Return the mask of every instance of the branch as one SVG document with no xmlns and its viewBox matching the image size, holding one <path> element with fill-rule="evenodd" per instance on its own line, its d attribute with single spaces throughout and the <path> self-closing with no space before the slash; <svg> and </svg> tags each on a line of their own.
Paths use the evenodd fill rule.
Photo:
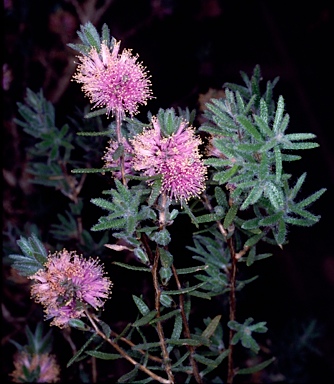
<svg viewBox="0 0 334 384">
<path fill-rule="evenodd" d="M 139 363 L 127 354 L 119 345 L 114 342 L 109 338 L 102 332 L 99 329 L 89 313 L 86 309 L 85 312 L 93 327 L 97 335 L 99 336 L 107 342 L 124 358 L 136 367 L 143 371 L 153 379 L 163 384 L 172 384 L 173 382 L 169 380 L 163 378 L 157 375 L 144 366 Z"/>
</svg>

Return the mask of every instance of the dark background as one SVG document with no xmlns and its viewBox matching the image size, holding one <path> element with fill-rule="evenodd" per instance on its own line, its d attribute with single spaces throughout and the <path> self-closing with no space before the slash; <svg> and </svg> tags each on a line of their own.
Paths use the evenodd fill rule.
<svg viewBox="0 0 334 384">
<path fill-rule="evenodd" d="M 260 64 L 264 84 L 279 75 L 280 79 L 275 89 L 275 98 L 283 94 L 290 117 L 289 132 L 313 132 L 321 147 L 303 152 L 303 159 L 290 167 L 297 177 L 307 170 L 307 177 L 302 192 L 305 196 L 323 187 L 328 191 L 312 206 L 312 212 L 323 216 L 319 223 L 309 228 L 290 227 L 289 242 L 283 250 L 273 249 L 274 256 L 253 269 L 261 275 L 240 298 L 240 316 L 251 316 L 260 321 L 267 321 L 273 350 L 280 357 L 281 371 L 287 382 L 334 382 L 334 297 L 333 200 L 334 167 L 332 110 L 334 105 L 332 76 L 333 66 L 333 15 L 329 1 L 303 2 L 298 6 L 282 5 L 278 2 L 260 1 L 231 2 L 220 0 L 150 0 L 117 0 L 106 2 L 78 2 L 87 5 L 85 16 L 78 14 L 74 1 L 43 1 L 5 0 L 4 5 L 3 39 L 4 47 L 3 62 L 9 66 L 2 78 L 7 81 L 3 87 L 3 229 L 10 223 L 22 228 L 27 219 L 34 223 L 34 213 L 29 206 L 29 196 L 34 194 L 37 187 L 30 186 L 25 170 L 24 136 L 12 118 L 17 116 L 17 101 L 23 102 L 26 86 L 37 92 L 41 87 L 46 97 L 55 104 L 58 120 L 64 122 L 76 103 L 80 108 L 88 104 L 77 83 L 69 82 L 75 68 L 73 51 L 65 45 L 74 41 L 81 21 L 91 20 L 100 29 L 106 22 L 116 40 L 122 40 L 122 48 L 132 48 L 151 73 L 154 98 L 138 117 L 145 117 L 148 110 L 155 114 L 159 108 L 178 107 L 199 108 L 200 94 L 206 94 L 210 88 L 220 90 L 224 82 L 242 83 L 239 70 L 251 75 L 255 65 Z M 19 285 L 14 292 L 3 289 L 3 315 L 2 354 L 6 353 L 3 370 L 4 377 L 13 369 L 11 357 L 15 349 L 8 342 L 8 338 L 21 333 L 24 321 L 13 327 L 8 326 L 9 319 L 15 322 L 18 316 L 24 316 L 25 305 L 17 302 L 23 313 L 14 311 L 8 303 L 19 300 L 29 300 L 29 296 L 21 293 Z M 314 324 L 319 336 L 315 342 L 318 352 L 310 351 L 304 356 L 294 343 L 296 334 L 307 328 L 307 324 Z M 115 291 L 113 305 L 121 305 L 122 299 Z M 274 382 L 273 377 L 262 376 L 258 382 Z M 95 4 L 98 10 L 105 6 L 104 12 L 88 11 Z M 99 195 L 100 190 L 92 189 L 94 198 Z M 131 294 L 133 288 L 128 280 L 127 289 Z M 292 366 L 301 368 L 296 374 Z M 277 382 L 284 379 L 277 375 Z"/>
</svg>

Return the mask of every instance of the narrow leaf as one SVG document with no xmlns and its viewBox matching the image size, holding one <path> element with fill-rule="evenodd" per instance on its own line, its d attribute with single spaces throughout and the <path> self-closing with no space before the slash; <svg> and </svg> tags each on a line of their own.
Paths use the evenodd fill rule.
<svg viewBox="0 0 334 384">
<path fill-rule="evenodd" d="M 223 223 L 223 227 L 226 229 L 231 225 L 233 221 L 236 216 L 238 210 L 238 206 L 237 204 L 233 204 L 228 211 L 226 215 Z"/>
<path fill-rule="evenodd" d="M 244 116 L 241 115 L 237 117 L 237 121 L 257 140 L 259 141 L 263 141 L 262 135 L 260 133 L 254 125 Z"/>
<path fill-rule="evenodd" d="M 236 369 L 236 374 L 249 374 L 257 372 L 262 370 L 272 363 L 272 362 L 276 360 L 275 357 L 273 357 L 263 362 L 252 367 L 239 369 Z"/>
<path fill-rule="evenodd" d="M 221 319 L 221 315 L 217 315 L 209 324 L 205 330 L 203 331 L 202 336 L 209 339 L 213 334 L 218 326 Z"/>
<path fill-rule="evenodd" d="M 85 353 L 91 356 L 95 357 L 99 359 L 106 360 L 115 360 L 121 358 L 121 355 L 108 353 L 100 352 L 101 351 L 89 350 L 91 351 L 86 351 Z"/>
</svg>

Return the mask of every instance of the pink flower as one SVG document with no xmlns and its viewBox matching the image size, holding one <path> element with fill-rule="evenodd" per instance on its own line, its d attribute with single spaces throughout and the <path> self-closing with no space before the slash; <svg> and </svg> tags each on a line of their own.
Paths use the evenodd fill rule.
<svg viewBox="0 0 334 384">
<path fill-rule="evenodd" d="M 120 159 L 114 159 L 114 155 L 119 146 L 117 142 L 111 139 L 108 143 L 108 146 L 106 150 L 105 154 L 102 158 L 105 162 L 104 168 L 120 167 Z M 122 141 L 124 149 L 124 168 L 125 174 L 133 174 L 132 163 L 132 149 L 130 145 L 126 139 L 122 137 Z M 112 171 L 113 176 L 121 180 L 121 171 Z"/>
<path fill-rule="evenodd" d="M 41 303 L 44 307 L 47 319 L 54 318 L 50 325 L 55 325 L 61 328 L 67 325 L 70 319 L 75 319 L 84 316 L 85 303 L 97 309 L 103 306 L 105 301 L 108 297 L 113 283 L 107 277 L 103 277 L 103 267 L 95 260 L 91 259 L 87 260 L 77 255 L 76 252 L 70 252 L 65 249 L 63 251 L 50 254 L 44 268 L 28 278 L 36 281 L 31 288 L 31 293 L 37 303 Z"/>
<path fill-rule="evenodd" d="M 138 171 L 143 171 L 144 175 L 153 176 L 160 174 L 162 175 L 162 184 L 161 193 L 166 193 L 171 197 L 182 202 L 199 195 L 204 190 L 207 170 L 201 159 L 198 148 L 201 143 L 200 138 L 196 137 L 192 127 L 187 127 L 188 123 L 184 121 L 181 122 L 176 132 L 169 136 L 163 137 L 160 124 L 157 118 L 152 117 L 153 129 L 147 129 L 142 133 L 136 136 L 132 141 L 134 157 L 133 160 L 133 168 Z"/>
<path fill-rule="evenodd" d="M 22 351 L 15 355 L 14 364 L 15 370 L 9 375 L 13 378 L 13 382 L 19 382 L 17 383 L 27 382 L 31 382 L 31 378 L 30 376 L 34 376 L 34 382 L 43 383 L 53 383 L 59 381 L 59 374 L 60 370 L 55 358 L 53 355 L 45 354 L 35 354 L 31 355 L 24 351 Z M 29 372 L 29 377 L 26 377 L 26 370 Z"/>
<path fill-rule="evenodd" d="M 119 55 L 120 42 L 117 41 L 111 52 L 106 44 L 102 43 L 99 54 L 96 49 L 92 48 L 89 55 L 84 55 L 78 56 L 80 63 L 73 78 L 76 81 L 83 84 L 82 89 L 89 98 L 94 107 L 105 107 L 107 110 L 107 114 L 119 114 L 121 118 L 128 112 L 133 117 L 138 111 L 138 104 L 146 105 L 147 100 L 152 98 L 149 78 L 142 64 L 137 62 L 138 56 L 132 56 L 131 51 L 125 49 Z"/>
</svg>

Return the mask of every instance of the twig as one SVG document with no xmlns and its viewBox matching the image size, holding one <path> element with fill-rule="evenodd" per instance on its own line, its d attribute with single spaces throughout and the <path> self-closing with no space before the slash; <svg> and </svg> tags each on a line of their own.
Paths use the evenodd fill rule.
<svg viewBox="0 0 334 384">
<path fill-rule="evenodd" d="M 184 327 L 184 332 L 185 338 L 190 339 L 191 337 L 189 326 L 185 312 L 184 307 L 184 298 L 183 294 L 179 294 L 179 303 L 181 314 L 182 319 Z M 193 371 L 193 373 L 197 383 L 201 384 L 202 383 L 202 379 L 199 373 L 198 367 L 196 362 L 193 356 L 195 352 L 195 347 L 190 345 L 187 345 L 188 348 L 190 353 L 190 356 L 189 356 L 191 364 Z M 180 283 L 176 269 L 174 265 L 172 265 L 172 269 L 173 273 L 178 289 L 182 288 Z"/>
<path fill-rule="evenodd" d="M 159 337 L 162 353 L 163 358 L 165 366 L 165 370 L 171 383 L 174 383 L 174 377 L 172 372 L 171 367 L 168 351 L 166 346 L 164 334 L 161 322 L 159 320 L 157 323 L 157 332 Z M 159 318 L 160 316 L 160 299 L 161 291 L 159 286 L 157 268 L 158 270 L 158 264 L 160 256 L 157 248 L 153 266 L 152 271 L 153 281 L 155 292 L 155 308 L 157 312 L 156 317 Z"/>
<path fill-rule="evenodd" d="M 229 307 L 229 320 L 234 322 L 236 315 L 236 298 L 235 294 L 236 282 L 236 272 L 237 266 L 236 268 L 237 260 L 235 250 L 233 242 L 233 236 L 227 240 L 227 242 L 230 252 L 232 263 L 231 267 L 230 280 L 230 284 Z M 232 384 L 234 376 L 233 359 L 233 346 L 231 342 L 234 335 L 234 330 L 230 329 L 229 334 L 229 346 L 228 365 L 227 384 Z"/>
<path fill-rule="evenodd" d="M 163 384 L 171 384 L 174 383 L 157 375 L 150 370 L 146 367 L 139 363 L 127 354 L 118 344 L 114 342 L 109 338 L 102 332 L 100 330 L 89 313 L 88 310 L 85 310 L 86 315 L 89 320 L 91 323 L 97 335 L 99 336 L 107 342 L 124 358 L 136 367 L 144 372 L 155 380 Z"/>
<path fill-rule="evenodd" d="M 161 292 L 158 279 L 158 267 L 160 256 L 159 249 L 157 246 L 152 269 L 153 282 L 155 293 L 155 308 L 157 313 L 155 317 L 160 318 L 160 300 Z M 174 383 L 174 377 L 172 372 L 171 367 L 168 350 L 167 349 L 162 325 L 159 320 L 157 323 L 157 330 L 159 338 L 166 372 L 170 381 L 170 382 Z M 164 192 L 161 196 L 161 208 L 159 211 L 159 218 L 160 230 L 164 229 L 166 225 L 165 211 L 166 207 L 167 197 Z"/>
</svg>

